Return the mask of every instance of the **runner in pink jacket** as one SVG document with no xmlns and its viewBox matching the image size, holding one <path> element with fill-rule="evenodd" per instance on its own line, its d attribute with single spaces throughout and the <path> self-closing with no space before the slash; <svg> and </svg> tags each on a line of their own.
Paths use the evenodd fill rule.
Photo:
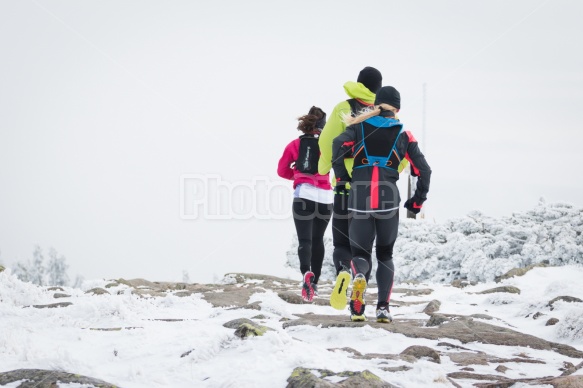
<svg viewBox="0 0 583 388">
<path fill-rule="evenodd" d="M 330 182 L 329 174 L 321 175 L 317 173 L 313 174 L 299 172 L 295 167 L 295 163 L 298 158 L 300 145 L 300 138 L 297 138 L 288 144 L 284 150 L 282 157 L 280 159 L 278 166 L 278 175 L 283 178 L 293 180 L 293 186 L 294 190 L 298 185 L 305 183 L 315 186 L 324 190 L 331 190 L 332 188 Z M 313 134 L 315 135 L 319 135 L 319 131 Z"/>
<path fill-rule="evenodd" d="M 313 106 L 308 114 L 299 118 L 298 128 L 303 134 L 286 146 L 278 164 L 277 174 L 282 178 L 293 180 L 294 198 L 292 209 L 298 240 L 298 255 L 300 263 L 300 270 L 303 276 L 302 296 L 305 301 L 311 302 L 317 293 L 317 284 L 320 276 L 325 251 L 323 237 L 331 216 L 333 197 L 329 174 L 321 175 L 317 172 L 319 156 L 318 137 L 326 121 L 326 114 L 320 108 Z"/>
</svg>

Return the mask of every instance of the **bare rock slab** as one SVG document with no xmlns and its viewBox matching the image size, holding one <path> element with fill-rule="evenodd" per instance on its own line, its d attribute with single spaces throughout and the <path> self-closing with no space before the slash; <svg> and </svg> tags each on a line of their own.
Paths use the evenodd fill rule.
<svg viewBox="0 0 583 388">
<path fill-rule="evenodd" d="M 432 301 L 428 303 L 428 305 L 424 308 L 423 312 L 428 315 L 431 315 L 436 312 L 439 311 L 440 305 L 441 307 L 441 302 L 438 300 L 432 300 Z"/>
<path fill-rule="evenodd" d="M 503 280 L 511 278 L 517 276 L 522 276 L 526 274 L 526 273 L 534 268 L 539 267 L 545 267 L 549 266 L 545 263 L 538 263 L 536 264 L 530 265 L 526 267 L 520 268 L 515 268 L 502 275 L 495 278 L 495 281 L 498 283 L 502 281 Z"/>
<path fill-rule="evenodd" d="M 500 286 L 502 287 L 497 287 L 479 292 L 476 294 L 481 294 L 500 293 L 507 293 L 520 294 L 521 292 L 519 288 L 512 286 Z"/>
<path fill-rule="evenodd" d="M 536 349 L 553 351 L 572 358 L 583 358 L 583 352 L 568 345 L 550 342 L 543 339 L 506 328 L 476 321 L 469 317 L 445 322 L 437 327 L 425 327 L 425 321 L 413 319 L 396 319 L 390 324 L 369 321 L 365 322 L 351 322 L 348 316 L 305 314 L 296 316 L 300 318 L 283 323 L 284 328 L 300 325 L 322 326 L 322 328 L 337 327 L 357 327 L 367 325 L 377 328 L 381 328 L 390 332 L 397 333 L 413 338 L 424 338 L 432 340 L 442 340 L 446 338 L 455 339 L 463 343 L 477 342 L 496 345 L 529 347 Z"/>
<path fill-rule="evenodd" d="M 553 308 L 553 304 L 558 301 L 564 301 L 562 302 L 572 303 L 583 302 L 580 298 L 568 296 L 559 296 L 555 298 L 554 298 L 548 302 L 548 306 L 551 307 L 551 311 Z"/>
<path fill-rule="evenodd" d="M 57 308 L 66 307 L 71 305 L 74 303 L 68 302 L 58 302 L 60 303 L 55 303 L 43 305 L 33 305 L 32 307 L 41 309 L 44 308 Z"/>
<path fill-rule="evenodd" d="M 93 288 L 85 292 L 85 294 L 102 295 L 109 295 L 109 292 L 106 290 L 102 288 L 96 287 L 97 288 Z"/>
<path fill-rule="evenodd" d="M 347 372 L 335 373 L 331 371 L 318 369 L 312 370 L 300 367 L 295 369 L 287 380 L 288 383 L 287 388 L 303 388 L 314 387 L 321 388 L 344 387 L 360 387 L 383 388 L 395 388 L 397 387 L 384 381 L 374 374 L 367 370 L 359 372 Z M 324 378 L 333 376 L 336 377 L 345 377 L 346 379 L 334 384 Z M 316 376 L 315 371 L 320 377 Z"/>
<path fill-rule="evenodd" d="M 272 331 L 273 329 L 267 327 L 256 323 L 246 318 L 240 318 L 225 323 L 223 326 L 229 328 L 236 329 L 234 334 L 239 338 L 243 339 L 251 337 L 260 336 L 264 335 L 268 331 Z"/>
<path fill-rule="evenodd" d="M 22 388 L 50 388 L 57 387 L 59 383 L 66 384 L 78 384 L 88 388 L 116 388 L 116 385 L 97 379 L 67 372 L 59 371 L 36 369 L 21 369 L 0 373 L 0 386 L 6 385 L 13 382 L 24 381 L 17 387 Z"/>
<path fill-rule="evenodd" d="M 482 388 L 508 388 L 518 383 L 522 383 L 534 386 L 551 386 L 554 388 L 579 388 L 583 387 L 583 375 L 579 375 L 575 376 L 555 377 L 545 377 L 530 379 L 507 379 L 499 380 L 493 383 L 479 383 L 473 385 Z M 465 377 L 470 378 L 474 379 L 474 377 Z"/>
<path fill-rule="evenodd" d="M 426 359 L 429 361 L 439 364 L 441 363 L 440 355 L 433 349 L 426 346 L 412 345 L 414 346 L 410 346 L 401 352 L 401 355 L 411 356 L 417 359 Z"/>
</svg>

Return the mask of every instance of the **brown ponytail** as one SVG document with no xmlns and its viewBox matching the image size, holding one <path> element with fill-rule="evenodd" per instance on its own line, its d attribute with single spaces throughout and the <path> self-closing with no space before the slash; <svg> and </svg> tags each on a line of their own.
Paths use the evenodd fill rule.
<svg viewBox="0 0 583 388">
<path fill-rule="evenodd" d="M 305 133 L 319 132 L 322 128 L 325 123 L 326 113 L 320 108 L 313 105 L 310 109 L 308 114 L 298 118 L 298 125 L 297 129 Z"/>
</svg>

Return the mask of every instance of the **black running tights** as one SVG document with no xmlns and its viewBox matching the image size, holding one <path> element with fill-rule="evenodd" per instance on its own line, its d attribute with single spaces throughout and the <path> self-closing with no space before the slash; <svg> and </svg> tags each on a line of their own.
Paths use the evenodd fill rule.
<svg viewBox="0 0 583 388">
<path fill-rule="evenodd" d="M 378 262 L 376 277 L 378 288 L 378 302 L 380 306 L 388 303 L 393 285 L 394 275 L 394 266 L 392 258 L 393 248 L 398 234 L 399 218 L 399 214 L 397 210 L 389 214 L 385 213 L 381 215 L 373 213 L 354 213 L 350 225 L 350 236 L 351 248 L 353 257 L 361 257 L 367 260 L 369 265 L 369 269 L 365 275 L 368 283 L 372 267 L 371 251 L 373 242 L 371 239 L 376 237 L 376 254 Z"/>
<path fill-rule="evenodd" d="M 320 276 L 325 251 L 323 237 L 331 216 L 332 204 L 324 204 L 301 198 L 295 198 L 292 206 L 294 220 L 299 244 L 298 249 L 298 255 L 300 262 L 300 268 L 302 275 L 311 270 L 315 275 L 313 283 L 317 283 Z"/>
<path fill-rule="evenodd" d="M 333 254 L 333 260 L 336 270 L 337 275 L 343 267 L 349 269 L 352 256 L 349 237 L 349 223 L 350 213 L 348 210 L 348 192 L 345 191 L 340 193 L 335 193 L 334 198 L 332 225 L 332 232 L 334 249 Z"/>
</svg>

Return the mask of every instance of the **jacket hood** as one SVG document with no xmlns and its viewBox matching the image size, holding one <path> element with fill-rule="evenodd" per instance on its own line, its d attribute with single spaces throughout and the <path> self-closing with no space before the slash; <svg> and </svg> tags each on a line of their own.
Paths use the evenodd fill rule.
<svg viewBox="0 0 583 388">
<path fill-rule="evenodd" d="M 367 103 L 373 104 L 375 100 L 375 94 L 373 93 L 360 82 L 348 81 L 343 86 L 345 91 L 350 98 L 355 98 L 363 101 Z"/>
</svg>

